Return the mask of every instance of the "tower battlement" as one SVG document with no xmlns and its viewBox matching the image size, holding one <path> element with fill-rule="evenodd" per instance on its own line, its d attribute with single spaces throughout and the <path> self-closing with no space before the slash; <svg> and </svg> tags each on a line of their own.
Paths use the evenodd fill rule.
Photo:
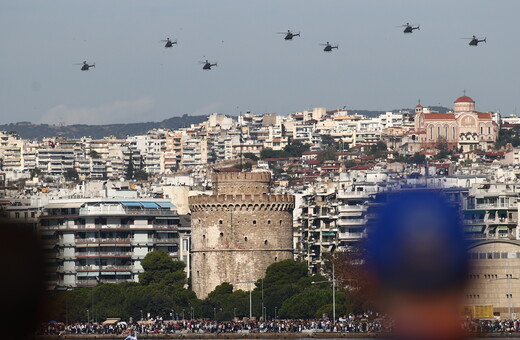
<svg viewBox="0 0 520 340">
<path fill-rule="evenodd" d="M 220 210 L 227 210 L 232 207 L 236 209 L 253 211 L 258 210 L 287 210 L 292 211 L 294 208 L 295 199 L 293 195 L 283 194 L 276 195 L 264 194 L 220 194 L 218 195 L 213 195 L 195 196 L 189 197 L 189 202 L 192 212 L 198 211 L 209 210 L 213 211 Z"/>
<path fill-rule="evenodd" d="M 271 174 L 268 172 L 262 171 L 264 172 L 219 172 L 213 174 L 214 190 L 215 194 L 233 194 L 241 192 L 245 192 L 253 194 L 257 194 L 268 193 L 271 179 Z"/>
</svg>

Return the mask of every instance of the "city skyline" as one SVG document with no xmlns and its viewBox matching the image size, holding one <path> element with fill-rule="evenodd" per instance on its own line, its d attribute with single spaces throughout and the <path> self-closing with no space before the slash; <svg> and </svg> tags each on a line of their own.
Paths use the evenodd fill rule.
<svg viewBox="0 0 520 340">
<path fill-rule="evenodd" d="M 97 124 L 128 122 L 157 121 L 174 116 L 217 113 L 234 114 L 247 111 L 286 114 L 314 107 L 384 110 L 412 106 L 420 99 L 424 104 L 451 107 L 454 99 L 465 91 L 479 102 L 478 111 L 499 111 L 506 115 L 516 112 L 515 98 L 518 88 L 515 54 L 518 39 L 513 33 L 519 28 L 514 16 L 520 5 L 513 1 L 440 1 L 433 3 L 410 1 L 295 2 L 291 1 L 281 3 L 256 1 L 244 3 L 229 1 L 196 3 L 155 1 L 145 3 L 133 2 L 119 8 L 116 2 L 95 3 L 83 8 L 64 1 L 46 3 L 5 1 L 0 7 L 0 27 L 5 34 L 0 37 L 0 42 L 5 48 L 0 70 L 5 80 L 0 87 L 0 99 L 3 104 L 2 123 L 29 121 L 36 123 Z M 275 32 L 288 30 L 302 31 L 302 36 L 289 43 Z M 398 26 L 407 22 L 421 25 L 421 30 L 405 36 Z M 469 47 L 463 37 L 488 37 L 488 42 L 477 47 Z M 318 44 L 328 41 L 339 44 L 339 50 L 326 55 Z M 216 69 L 204 72 L 197 62 L 204 59 L 220 62 Z M 96 68 L 84 73 L 73 64 L 84 61 L 96 62 Z M 178 39 L 179 45 L 167 50 L 159 40 L 167 38 Z M 501 91 L 492 91 L 500 85 Z"/>
</svg>

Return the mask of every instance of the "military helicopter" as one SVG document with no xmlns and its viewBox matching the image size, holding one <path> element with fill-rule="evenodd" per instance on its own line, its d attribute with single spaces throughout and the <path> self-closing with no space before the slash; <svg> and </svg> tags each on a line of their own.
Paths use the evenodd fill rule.
<svg viewBox="0 0 520 340">
<path fill-rule="evenodd" d="M 90 65 L 85 61 L 82 62 L 84 63 L 77 63 L 72 65 L 82 65 L 81 70 L 82 71 L 88 71 L 90 67 L 95 67 L 95 63 L 94 63 L 91 65 Z"/>
<path fill-rule="evenodd" d="M 285 34 L 284 40 L 292 40 L 294 37 L 299 36 L 300 36 L 300 32 L 296 33 L 294 33 L 289 30 L 286 31 L 288 32 L 276 32 L 279 34 Z"/>
<path fill-rule="evenodd" d="M 169 48 L 173 46 L 175 44 L 177 44 L 177 40 L 172 41 L 168 38 L 165 40 L 161 40 L 161 42 L 166 42 L 165 46 L 163 47 Z"/>
<path fill-rule="evenodd" d="M 403 33 L 413 33 L 413 30 L 420 30 L 420 25 L 418 25 L 415 27 L 412 25 L 408 23 L 404 24 L 406 25 L 397 26 L 400 27 L 405 27 L 403 31 Z"/>
<path fill-rule="evenodd" d="M 327 44 L 319 44 L 326 47 L 322 50 L 326 52 L 330 52 L 334 49 L 338 49 L 338 45 L 334 46 L 333 46 L 328 42 L 325 43 Z"/>
<path fill-rule="evenodd" d="M 478 46 L 478 43 L 482 42 L 486 43 L 487 42 L 486 40 L 487 38 L 482 39 L 478 39 L 474 34 L 471 38 L 461 38 L 463 39 L 467 39 L 472 40 L 469 42 L 469 46 Z"/>
<path fill-rule="evenodd" d="M 211 67 L 215 66 L 215 67 L 217 66 L 217 62 L 213 63 L 212 63 L 207 60 L 203 61 L 198 62 L 202 64 L 203 64 L 203 70 L 211 70 Z"/>
</svg>

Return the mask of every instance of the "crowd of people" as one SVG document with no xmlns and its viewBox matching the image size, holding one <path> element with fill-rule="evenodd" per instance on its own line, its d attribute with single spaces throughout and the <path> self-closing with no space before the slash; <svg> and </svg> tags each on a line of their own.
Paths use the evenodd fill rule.
<svg viewBox="0 0 520 340">
<path fill-rule="evenodd" d="M 520 332 L 520 320 L 473 320 L 469 321 L 465 321 L 463 325 L 468 331 L 472 333 L 479 334 L 498 333 L 503 334 Z"/>
<path fill-rule="evenodd" d="M 363 316 L 351 316 L 345 319 L 340 319 L 335 322 L 328 320 L 279 320 L 257 321 L 225 321 L 221 322 L 201 320 L 186 320 L 172 321 L 154 320 L 140 321 L 132 323 L 120 322 L 109 324 L 91 322 L 87 323 L 77 323 L 65 324 L 57 322 L 43 324 L 39 333 L 47 335 L 86 334 L 97 334 L 124 335 L 134 332 L 138 334 L 209 333 L 294 333 L 317 332 L 358 333 L 386 333 L 392 331 L 393 323 L 386 318 L 368 319 Z M 464 320 L 461 326 L 470 333 L 477 334 L 498 333 L 503 334 L 520 332 L 520 320 Z"/>
<path fill-rule="evenodd" d="M 328 320 L 279 320 L 257 321 L 225 321 L 221 322 L 197 320 L 173 321 L 153 320 L 136 322 L 131 324 L 124 322 L 110 324 L 96 323 L 74 323 L 66 325 L 62 323 L 50 323 L 42 325 L 41 334 L 55 335 L 76 334 L 108 334 L 119 335 L 134 332 L 141 334 L 202 333 L 289 333 L 322 332 L 361 333 L 379 333 L 391 331 L 391 324 L 383 319 L 370 320 L 362 317 L 351 316 L 345 319 L 340 319 L 335 322 Z"/>
</svg>

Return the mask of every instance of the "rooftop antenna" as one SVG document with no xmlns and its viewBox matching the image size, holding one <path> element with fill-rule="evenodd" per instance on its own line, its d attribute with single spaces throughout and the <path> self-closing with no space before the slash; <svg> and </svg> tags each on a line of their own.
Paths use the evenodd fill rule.
<svg viewBox="0 0 520 340">
<path fill-rule="evenodd" d="M 466 89 L 464 89 L 463 92 L 464 96 L 466 96 Z"/>
</svg>

